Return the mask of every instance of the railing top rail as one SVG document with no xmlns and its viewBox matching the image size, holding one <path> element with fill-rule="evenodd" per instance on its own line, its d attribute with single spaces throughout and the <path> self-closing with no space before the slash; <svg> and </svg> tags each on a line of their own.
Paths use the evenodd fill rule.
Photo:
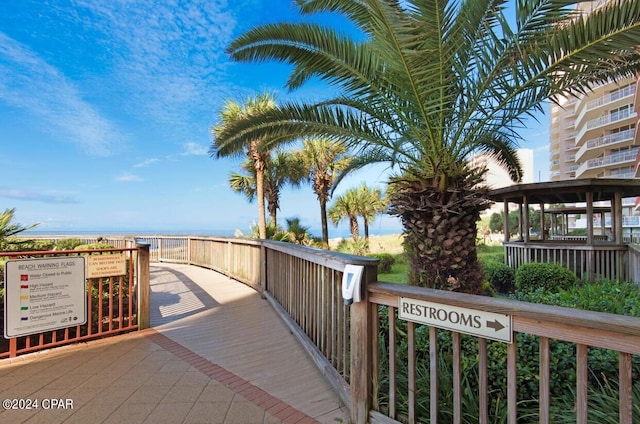
<svg viewBox="0 0 640 424">
<path fill-rule="evenodd" d="M 71 250 L 63 250 L 41 251 L 12 252 L 0 252 L 0 257 L 30 256 L 58 255 L 78 254 L 87 253 L 119 252 L 128 251 L 134 251 L 138 249 L 137 247 L 130 247 L 126 248 L 117 248 L 95 249 Z"/>
<path fill-rule="evenodd" d="M 330 251 L 316 248 L 288 243 L 269 240 L 263 240 L 262 243 L 266 248 L 288 254 L 317 264 L 326 266 L 342 272 L 347 264 L 366 266 L 376 265 L 379 261 L 377 258 L 371 258 Z"/>
<path fill-rule="evenodd" d="M 539 240 L 526 242 L 520 241 L 515 241 L 503 242 L 503 247 L 513 247 L 523 249 L 533 249 L 537 248 L 542 249 L 565 249 L 569 248 L 573 250 L 596 251 L 626 251 L 628 244 L 618 244 L 611 242 L 600 240 L 596 240 L 595 244 L 586 244 L 586 240 L 573 239 L 557 240 Z"/>
<path fill-rule="evenodd" d="M 259 245 L 261 244 L 261 241 L 257 239 L 246 238 L 232 237 L 208 236 L 178 235 L 138 235 L 134 237 L 136 240 L 140 240 L 156 238 L 169 239 L 174 239 L 181 240 L 179 239 L 202 240 L 212 241 L 227 242 L 232 242 L 236 244 Z"/>
<path fill-rule="evenodd" d="M 367 285 L 368 292 L 372 294 L 400 297 L 409 297 L 414 299 L 437 303 L 444 303 L 448 305 L 505 314 L 544 321 L 587 328 L 618 332 L 638 336 L 640 332 L 640 318 L 613 314 L 531 303 L 520 301 L 494 298 L 420 287 L 378 282 Z"/>
</svg>

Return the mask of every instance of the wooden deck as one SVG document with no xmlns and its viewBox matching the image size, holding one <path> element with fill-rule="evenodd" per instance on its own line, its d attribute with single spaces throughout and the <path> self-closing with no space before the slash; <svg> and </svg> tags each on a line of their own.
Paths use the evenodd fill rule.
<svg viewBox="0 0 640 424">
<path fill-rule="evenodd" d="M 349 422 L 349 414 L 301 346 L 267 302 L 255 290 L 213 271 L 193 266 L 155 263 L 151 267 L 151 325 L 157 332 L 211 362 L 218 365 L 318 421 L 328 423 Z"/>
</svg>

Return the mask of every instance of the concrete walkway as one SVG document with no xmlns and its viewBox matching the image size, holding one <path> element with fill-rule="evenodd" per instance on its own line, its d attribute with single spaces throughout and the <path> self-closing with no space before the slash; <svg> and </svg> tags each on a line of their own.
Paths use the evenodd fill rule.
<svg viewBox="0 0 640 424">
<path fill-rule="evenodd" d="M 251 289 L 212 271 L 185 265 L 153 264 L 151 289 L 152 329 L 111 338 L 64 347 L 0 362 L 0 399 L 22 399 L 13 403 L 18 409 L 0 409 L 0 422 L 17 423 L 236 423 L 348 423 L 348 413 L 297 342 L 266 301 Z"/>
</svg>

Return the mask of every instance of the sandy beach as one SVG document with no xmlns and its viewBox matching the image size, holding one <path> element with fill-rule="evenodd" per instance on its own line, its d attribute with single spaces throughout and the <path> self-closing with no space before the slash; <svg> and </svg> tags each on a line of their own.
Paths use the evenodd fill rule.
<svg viewBox="0 0 640 424">
<path fill-rule="evenodd" d="M 390 235 L 370 236 L 369 241 L 369 245 L 371 253 L 381 253 L 398 254 L 403 252 L 402 241 L 404 237 L 400 234 L 392 234 Z M 329 239 L 329 244 L 331 249 L 335 249 L 342 239 L 340 238 Z"/>
</svg>

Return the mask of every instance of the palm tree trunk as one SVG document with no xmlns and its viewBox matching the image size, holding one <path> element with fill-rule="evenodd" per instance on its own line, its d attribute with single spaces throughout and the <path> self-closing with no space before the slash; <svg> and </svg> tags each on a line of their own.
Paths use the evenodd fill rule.
<svg viewBox="0 0 640 424">
<path fill-rule="evenodd" d="M 329 249 L 328 221 L 327 216 L 326 201 L 320 200 L 321 217 L 322 235 L 322 244 L 324 249 Z"/>
<path fill-rule="evenodd" d="M 350 222 L 351 235 L 353 240 L 355 241 L 358 239 L 359 235 L 359 226 L 357 220 L 357 216 L 349 216 Z"/>
<path fill-rule="evenodd" d="M 409 281 L 412 285 L 448 290 L 457 290 L 468 293 L 481 294 L 483 277 L 477 257 L 475 242 L 477 233 L 476 223 L 482 210 L 486 209 L 489 204 L 485 197 L 486 190 L 475 188 L 468 179 L 464 179 L 444 192 L 435 187 L 419 187 L 418 184 L 396 191 L 392 196 L 390 212 L 394 215 L 400 216 L 404 227 L 405 237 L 404 245 L 410 262 Z"/>
<path fill-rule="evenodd" d="M 274 227 L 278 226 L 277 225 L 277 208 L 273 205 L 269 203 L 267 208 L 269 212 L 271 222 Z"/>
<path fill-rule="evenodd" d="M 261 239 L 266 239 L 266 216 L 264 194 L 264 173 L 263 169 L 259 167 L 256 162 L 256 193 L 258 204 L 258 214 L 259 212 L 258 221 L 259 235 Z"/>
<path fill-rule="evenodd" d="M 363 217 L 364 223 L 364 234 L 365 240 L 367 243 L 368 245 L 369 239 L 369 226 L 368 219 L 365 217 Z"/>
</svg>

